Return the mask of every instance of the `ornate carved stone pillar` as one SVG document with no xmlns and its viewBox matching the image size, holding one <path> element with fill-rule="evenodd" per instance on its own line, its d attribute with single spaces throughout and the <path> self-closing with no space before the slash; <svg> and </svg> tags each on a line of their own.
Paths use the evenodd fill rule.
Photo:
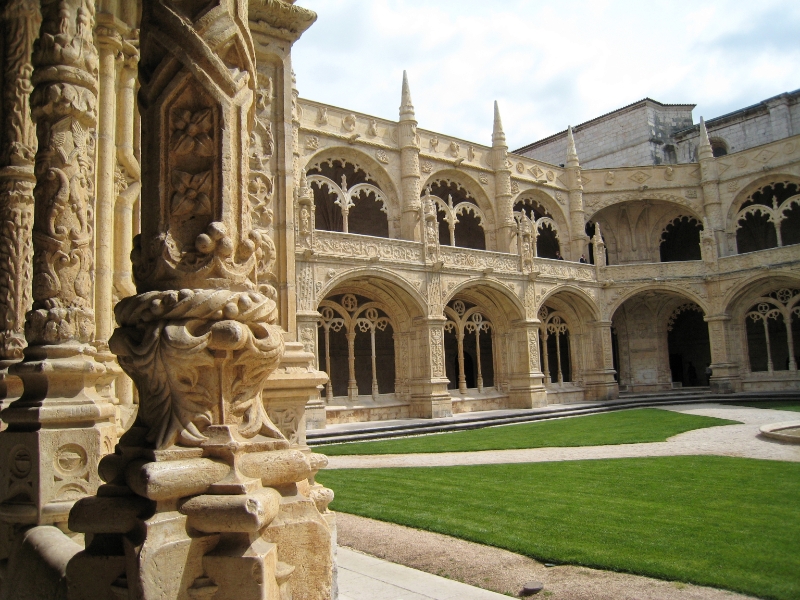
<svg viewBox="0 0 800 600">
<path fill-rule="evenodd" d="M 698 160 L 700 168 L 705 217 L 720 250 L 720 254 L 724 256 L 730 254 L 727 247 L 727 241 L 724 230 L 725 226 L 719 187 L 719 170 L 713 152 L 705 124 L 701 116 L 700 125 L 700 143 L 698 147 Z"/>
<path fill-rule="evenodd" d="M 741 380 L 739 370 L 739 366 L 732 358 L 730 346 L 731 341 L 729 328 L 731 319 L 730 315 L 723 314 L 705 316 L 703 320 L 707 321 L 711 354 L 711 363 L 712 375 L 710 379 L 711 391 L 715 393 L 730 393 L 741 390 Z"/>
<path fill-rule="evenodd" d="M 492 165 L 495 176 L 495 203 L 497 210 L 498 227 L 497 238 L 497 252 L 514 252 L 512 240 L 516 227 L 513 217 L 513 210 L 511 186 L 511 164 L 507 157 L 508 149 L 497 102 L 494 102 L 494 118 L 492 138 Z"/>
<path fill-rule="evenodd" d="M 418 367 L 419 371 L 411 383 L 411 405 L 410 409 L 411 417 L 420 418 L 434 418 L 452 416 L 452 401 L 447 390 L 448 380 L 445 374 L 444 333 L 445 317 L 436 317 L 432 316 L 424 319 L 420 318 L 414 321 L 414 327 L 417 331 L 418 353 L 422 360 Z"/>
<path fill-rule="evenodd" d="M 402 207 L 401 228 L 401 235 L 402 239 L 421 241 L 423 235 L 420 214 L 420 187 L 421 175 L 419 161 L 420 148 L 418 142 L 417 125 L 406 72 L 404 71 L 403 76 L 400 112 L 400 117 L 398 125 L 399 141 L 401 152 Z"/>
<path fill-rule="evenodd" d="M 585 232 L 586 224 L 583 197 L 583 188 L 581 176 L 581 170 L 571 127 L 568 127 L 568 147 L 566 165 L 567 186 L 569 190 L 569 204 L 571 237 L 571 260 L 577 261 L 581 255 L 588 252 L 589 239 Z"/>
<path fill-rule="evenodd" d="M 74 598 L 123 597 L 148 600 L 214 596 L 215 600 L 288 598 L 322 600 L 331 597 L 333 571 L 331 521 L 326 512 L 333 493 L 314 482 L 314 475 L 327 461 L 305 448 L 304 404 L 320 380 L 301 344 L 285 341 L 279 322 L 280 293 L 276 289 L 294 263 L 278 253 L 265 220 L 264 195 L 253 197 L 251 144 L 263 150 L 249 134 L 266 124 L 283 132 L 289 115 L 271 106 L 273 90 L 284 107 L 289 97 L 287 32 L 314 19 L 312 13 L 278 0 L 257 3 L 258 16 L 274 43 L 273 59 L 280 63 L 271 88 L 257 64 L 246 1 L 240 0 L 145 1 L 141 23 L 140 100 L 142 119 L 142 231 L 134 246 L 133 266 L 138 295 L 124 299 L 114 308 L 118 327 L 108 344 L 138 388 L 140 401 L 137 421 L 99 468 L 106 483 L 96 496 L 77 503 L 69 518 L 72 530 L 95 534 L 86 552 L 70 562 L 68 579 L 77 586 Z M 272 193 L 285 199 L 291 192 L 291 142 L 282 137 L 276 163 L 267 156 L 257 172 L 275 176 Z"/>
<path fill-rule="evenodd" d="M 512 324 L 514 347 L 514 354 L 510 366 L 512 370 L 509 391 L 509 402 L 511 407 L 518 408 L 529 408 L 546 405 L 546 392 L 543 381 L 544 376 L 542 372 L 539 345 L 539 327 L 541 323 L 537 318 L 533 320 L 517 321 Z"/>
<path fill-rule="evenodd" d="M 5 399 L 16 398 L 22 393 L 21 380 L 8 374 L 8 367 L 21 358 L 25 346 L 24 327 L 25 313 L 31 306 L 32 252 L 31 234 L 33 222 L 34 157 L 37 149 L 36 129 L 30 114 L 29 96 L 31 91 L 31 55 L 34 41 L 37 37 L 41 18 L 36 0 L 10 0 L 0 14 L 2 70 L 2 128 L 0 132 L 0 237 L 0 374 L 0 409 Z"/>
<path fill-rule="evenodd" d="M 5 463 L 0 493 L 0 519 L 22 525 L 64 523 L 76 499 L 94 492 L 100 482 L 95 466 L 97 458 L 113 450 L 115 438 L 114 407 L 96 388 L 107 389 L 109 372 L 92 345 L 95 331 L 93 303 L 94 231 L 94 145 L 97 119 L 98 57 L 93 41 L 94 7 L 93 0 L 66 0 L 42 3 L 42 27 L 33 52 L 31 111 L 37 126 L 38 147 L 35 164 L 33 243 L 33 306 L 26 316 L 25 332 L 28 344 L 22 361 L 10 369 L 24 381 L 24 395 L 2 412 L 9 429 L 0 435 L 0 454 L 15 457 Z"/>
<path fill-rule="evenodd" d="M 613 364 L 612 335 L 611 331 L 612 321 L 596 321 L 589 324 L 592 328 L 589 337 L 592 347 L 602 351 L 591 352 L 592 361 L 591 366 L 584 372 L 585 400 L 610 400 L 618 397 L 619 393 L 618 385 L 614 378 L 615 370 Z M 575 339 L 573 343 L 577 346 L 579 340 Z"/>
</svg>

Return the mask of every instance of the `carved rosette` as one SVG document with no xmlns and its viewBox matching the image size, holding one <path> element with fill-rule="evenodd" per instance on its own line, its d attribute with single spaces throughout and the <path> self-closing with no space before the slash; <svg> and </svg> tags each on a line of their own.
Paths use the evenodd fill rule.
<svg viewBox="0 0 800 600">
<path fill-rule="evenodd" d="M 246 439 L 261 435 L 272 438 L 285 439 L 266 415 L 261 395 L 266 379 L 277 367 L 283 354 L 284 346 L 281 328 L 275 325 L 277 314 L 275 301 L 255 292 L 232 292 L 225 290 L 183 290 L 162 292 L 151 292 L 124 299 L 114 309 L 119 326 L 110 340 L 110 348 L 118 357 L 121 366 L 135 382 L 143 399 L 139 412 L 139 421 L 148 428 L 147 441 L 160 450 L 172 446 L 201 446 L 207 439 L 203 432 L 210 424 L 235 425 L 239 435 Z"/>
<path fill-rule="evenodd" d="M 57 344 L 68 341 L 91 342 L 94 333 L 93 294 L 94 148 L 97 117 L 98 57 L 93 41 L 94 2 L 85 0 L 64 0 L 42 4 L 43 24 L 40 37 L 34 45 L 31 105 L 32 116 L 37 125 L 39 145 L 36 158 L 35 212 L 33 230 L 34 259 L 33 266 L 33 309 L 27 314 L 26 337 L 30 344 Z"/>
</svg>

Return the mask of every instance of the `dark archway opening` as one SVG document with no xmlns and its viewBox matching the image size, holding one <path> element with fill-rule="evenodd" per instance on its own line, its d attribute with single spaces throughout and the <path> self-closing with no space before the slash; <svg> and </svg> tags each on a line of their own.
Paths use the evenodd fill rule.
<svg viewBox="0 0 800 600">
<path fill-rule="evenodd" d="M 382 202 L 377 199 L 374 192 L 363 193 L 354 199 L 354 206 L 350 208 L 348 218 L 349 232 L 357 234 L 379 237 L 389 237 L 389 230 L 387 216 Z"/>
<path fill-rule="evenodd" d="M 469 212 L 463 212 L 457 216 L 459 217 L 455 227 L 455 246 L 482 250 L 486 250 L 485 233 L 481 226 L 479 217 Z"/>
<path fill-rule="evenodd" d="M 736 229 L 737 251 L 743 253 L 777 247 L 778 243 L 776 224 L 771 221 L 767 210 L 761 211 L 754 209 L 743 216 L 737 216 Z M 784 181 L 767 184 L 752 194 L 741 206 L 738 215 L 750 207 L 760 205 L 768 207 L 775 212 L 788 199 L 800 193 L 800 185 L 793 182 Z M 788 245 L 800 243 L 800 211 L 797 206 L 792 206 L 784 212 L 785 218 L 780 224 L 781 238 L 781 245 Z"/>
<path fill-rule="evenodd" d="M 686 309 L 679 313 L 674 319 L 668 332 L 668 349 L 672 381 L 682 383 L 683 387 L 704 386 L 710 385 L 705 372 L 711 361 L 710 347 L 707 324 L 704 320 L 703 313 L 693 309 Z"/>
<path fill-rule="evenodd" d="M 388 237 L 388 217 L 381 209 L 383 204 L 375 198 L 375 194 L 365 192 L 352 199 L 354 206 L 350 207 L 348 215 L 348 232 L 379 237 Z M 366 171 L 358 166 L 341 159 L 329 159 L 307 170 L 307 176 L 320 175 L 330 180 L 345 191 L 364 183 L 379 187 Z M 313 180 L 310 186 L 314 195 L 315 213 L 315 229 L 340 232 L 344 231 L 344 221 L 341 207 L 336 204 L 337 196 L 325 185 Z"/>
<path fill-rule="evenodd" d="M 661 262 L 701 260 L 700 235 L 703 226 L 694 218 L 681 215 L 668 224 L 662 234 L 662 240 L 660 246 L 660 256 Z"/>
<path fill-rule="evenodd" d="M 334 396 L 347 396 L 347 387 L 349 374 L 348 355 L 348 345 L 345 330 L 335 331 L 331 330 L 329 334 L 330 352 L 330 370 L 325 363 L 325 345 L 324 332 L 322 328 L 318 328 L 318 348 L 320 348 L 320 361 L 321 369 L 331 374 L 331 378 L 332 392 Z"/>
<path fill-rule="evenodd" d="M 556 336 L 553 332 L 548 336 L 547 343 L 547 349 L 548 365 L 550 373 L 550 383 L 559 383 L 558 371 L 559 361 L 559 347 L 560 345 L 561 373 L 563 382 L 568 382 L 572 381 L 569 332 L 567 331 Z"/>
<path fill-rule="evenodd" d="M 800 204 L 795 203 L 787 210 L 783 214 L 784 217 L 781 223 L 781 233 L 783 246 L 796 244 L 800 244 Z"/>
<path fill-rule="evenodd" d="M 560 255 L 560 246 L 557 235 L 548 222 L 538 229 L 537 244 L 537 257 L 555 259 Z"/>
<path fill-rule="evenodd" d="M 737 249 L 739 253 L 744 253 L 777 247 L 778 246 L 776 230 L 774 226 L 769 220 L 769 216 L 763 213 L 749 213 L 737 223 L 738 228 L 736 233 Z"/>
<path fill-rule="evenodd" d="M 746 326 L 747 341 L 751 372 L 763 371 L 768 371 L 770 358 L 772 362 L 772 369 L 776 371 L 789 370 L 788 338 L 783 316 L 779 314 L 774 318 L 767 318 L 767 326 L 769 337 L 768 345 L 763 320 L 755 321 L 747 317 Z M 797 325 L 797 319 L 793 319 L 792 328 L 792 333 L 795 340 L 795 352 L 797 352 L 797 334 L 800 333 L 800 329 Z"/>
<path fill-rule="evenodd" d="M 316 229 L 328 231 L 343 232 L 343 218 L 341 210 L 335 203 L 337 196 L 326 187 L 320 186 L 317 182 L 312 182 L 311 187 L 314 193 L 315 225 Z"/>
</svg>

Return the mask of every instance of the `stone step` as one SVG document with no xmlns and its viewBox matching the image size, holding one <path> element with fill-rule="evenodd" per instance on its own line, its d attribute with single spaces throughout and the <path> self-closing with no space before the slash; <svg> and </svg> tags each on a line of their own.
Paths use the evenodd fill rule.
<svg viewBox="0 0 800 600">
<path fill-rule="evenodd" d="M 770 392 L 748 392 L 735 394 L 685 393 L 638 394 L 606 402 L 585 402 L 573 404 L 552 405 L 533 409 L 494 411 L 427 420 L 411 420 L 407 423 L 395 421 L 383 424 L 371 422 L 360 424 L 349 424 L 347 428 L 312 430 L 307 432 L 307 443 L 310 447 L 325 444 L 397 438 L 432 433 L 472 430 L 491 426 L 548 420 L 572 416 L 579 416 L 635 408 L 657 406 L 661 404 L 691 404 L 709 402 L 744 401 L 800 400 L 800 390 Z"/>
</svg>

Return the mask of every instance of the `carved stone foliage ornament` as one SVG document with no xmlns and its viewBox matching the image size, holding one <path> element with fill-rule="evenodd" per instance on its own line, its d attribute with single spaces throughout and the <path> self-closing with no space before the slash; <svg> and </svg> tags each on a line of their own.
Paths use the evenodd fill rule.
<svg viewBox="0 0 800 600">
<path fill-rule="evenodd" d="M 225 290 L 182 290 L 163 292 L 151 292 L 122 300 L 114 310 L 119 325 L 110 342 L 110 347 L 147 401 L 140 405 L 139 418 L 148 428 L 147 438 L 158 450 L 172 445 L 197 446 L 207 440 L 203 432 L 210 424 L 236 424 L 241 437 L 251 438 L 259 434 L 280 439 L 284 438 L 266 415 L 260 395 L 269 374 L 276 369 L 283 353 L 283 340 L 280 327 L 274 325 L 277 315 L 275 301 L 254 292 L 232 292 Z"/>
</svg>

